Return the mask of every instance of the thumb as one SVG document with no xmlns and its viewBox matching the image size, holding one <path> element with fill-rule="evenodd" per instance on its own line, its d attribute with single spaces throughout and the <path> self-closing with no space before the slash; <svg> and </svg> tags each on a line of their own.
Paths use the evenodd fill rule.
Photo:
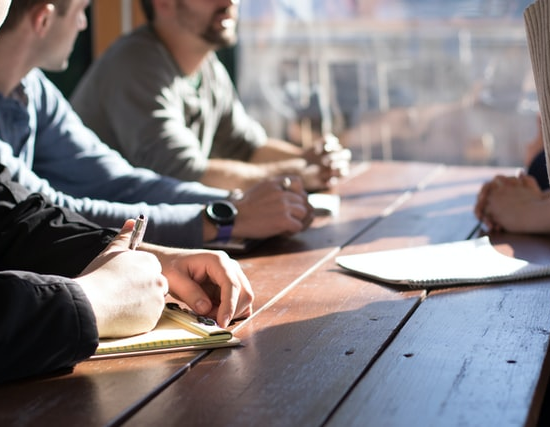
<svg viewBox="0 0 550 427">
<path fill-rule="evenodd" d="M 97 268 L 102 266 L 105 261 L 106 256 L 110 257 L 118 252 L 129 250 L 130 237 L 134 226 L 135 220 L 129 218 L 124 224 L 120 231 L 109 244 L 80 274 L 80 276 L 87 274 Z"/>
<path fill-rule="evenodd" d="M 108 248 L 115 248 L 119 250 L 122 249 L 128 249 L 129 247 L 132 232 L 134 227 L 135 221 L 134 219 L 127 219 L 119 232 L 111 242 Z"/>
</svg>

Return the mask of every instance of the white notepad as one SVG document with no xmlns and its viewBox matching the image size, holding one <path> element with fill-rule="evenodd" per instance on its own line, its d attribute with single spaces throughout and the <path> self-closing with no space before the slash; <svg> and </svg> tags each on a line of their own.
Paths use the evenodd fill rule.
<svg viewBox="0 0 550 427">
<path fill-rule="evenodd" d="M 550 265 L 542 265 L 511 257 L 502 254 L 495 249 L 490 242 L 489 238 L 485 236 L 477 239 L 391 250 L 336 257 L 336 261 L 338 265 L 348 270 L 373 279 L 388 283 L 420 288 L 425 288 L 464 284 L 487 283 L 515 280 L 519 280 L 550 275 Z"/>
</svg>

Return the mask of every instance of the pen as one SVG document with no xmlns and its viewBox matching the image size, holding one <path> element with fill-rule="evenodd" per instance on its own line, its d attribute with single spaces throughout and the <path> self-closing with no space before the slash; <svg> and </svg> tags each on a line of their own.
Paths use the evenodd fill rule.
<svg viewBox="0 0 550 427">
<path fill-rule="evenodd" d="M 131 235 L 130 240 L 129 249 L 134 250 L 140 245 L 143 239 L 146 230 L 147 222 L 147 218 L 142 213 L 135 221 L 134 227 Z"/>
</svg>

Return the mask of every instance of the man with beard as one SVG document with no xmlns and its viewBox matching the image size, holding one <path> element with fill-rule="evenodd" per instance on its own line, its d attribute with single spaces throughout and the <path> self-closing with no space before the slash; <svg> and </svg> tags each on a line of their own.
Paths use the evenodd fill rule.
<svg viewBox="0 0 550 427">
<path fill-rule="evenodd" d="M 335 137 L 320 139 L 311 149 L 305 150 L 288 142 L 268 137 L 262 127 L 246 113 L 226 70 L 215 54 L 215 50 L 234 45 L 237 39 L 238 0 L 142 0 L 141 5 L 149 23 L 118 39 L 90 68 L 76 89 L 71 100 L 83 121 L 105 141 L 133 163 L 182 180 L 196 180 L 211 186 L 229 189 L 237 188 L 246 189 L 258 182 L 272 176 L 301 175 L 306 190 L 312 191 L 329 188 L 333 180 L 345 174 L 349 168 L 350 152 L 342 147 Z"/>
</svg>

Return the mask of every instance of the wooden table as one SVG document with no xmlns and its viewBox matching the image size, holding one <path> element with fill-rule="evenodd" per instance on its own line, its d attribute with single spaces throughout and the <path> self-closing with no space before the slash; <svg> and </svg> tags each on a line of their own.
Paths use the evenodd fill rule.
<svg viewBox="0 0 550 427">
<path fill-rule="evenodd" d="M 471 167 L 451 167 L 422 163 L 376 162 L 360 165 L 337 189 L 342 201 L 338 217 L 318 217 L 310 230 L 288 239 L 274 238 L 239 260 L 256 292 L 255 315 L 232 328 L 244 347 L 83 362 L 67 375 L 18 382 L 0 387 L 0 426 L 25 425 L 234 426 L 513 426 L 536 425 L 549 374 L 546 358 L 550 326 L 550 278 L 483 286 L 472 286 L 431 291 L 394 289 L 343 272 L 333 261 L 337 255 L 451 241 L 473 237 L 480 233 L 472 209 L 479 186 L 498 172 L 511 173 L 511 170 Z M 490 237 L 500 250 L 539 262 L 550 257 L 550 240 L 539 237 L 501 234 Z"/>
</svg>

